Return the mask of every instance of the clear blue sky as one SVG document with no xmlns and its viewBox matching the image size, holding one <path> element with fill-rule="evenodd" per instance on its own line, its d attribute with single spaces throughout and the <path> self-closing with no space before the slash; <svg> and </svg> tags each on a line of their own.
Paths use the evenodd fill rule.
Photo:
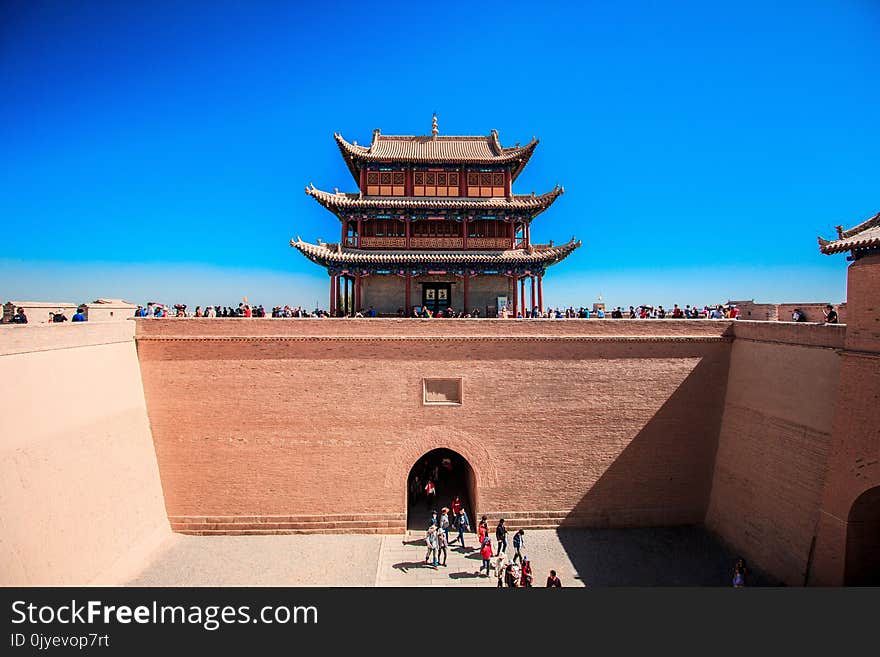
<svg viewBox="0 0 880 657">
<path fill-rule="evenodd" d="M 562 183 L 567 193 L 532 226 L 535 241 L 581 239 L 584 246 L 545 277 L 545 300 L 552 305 L 589 304 L 599 295 L 610 305 L 710 303 L 734 298 L 774 302 L 844 299 L 846 258 L 819 255 L 815 236 L 831 237 L 834 224 L 854 225 L 880 210 L 880 2 L 873 0 L 713 3 L 709 2 L 467 3 L 384 2 L 4 2 L 0 7 L 0 297 L 81 302 L 103 296 L 194 305 L 236 303 L 244 296 L 263 305 L 327 303 L 327 274 L 288 246 L 290 238 L 335 240 L 339 221 L 302 192 L 306 184 L 353 191 L 354 183 L 331 137 L 334 131 L 365 144 L 377 126 L 387 134 L 427 134 L 436 109 L 441 134 L 487 134 L 494 127 L 505 145 L 539 136 L 541 144 L 513 191 L 540 193 Z"/>
</svg>

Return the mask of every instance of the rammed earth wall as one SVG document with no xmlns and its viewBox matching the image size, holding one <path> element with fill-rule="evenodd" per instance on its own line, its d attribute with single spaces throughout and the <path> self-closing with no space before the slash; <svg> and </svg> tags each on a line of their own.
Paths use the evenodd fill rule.
<svg viewBox="0 0 880 657">
<path fill-rule="evenodd" d="M 0 456 L 0 585 L 49 585 L 120 584 L 142 567 L 146 559 L 171 533 L 164 505 L 153 444 L 150 433 L 134 341 L 134 321 L 99 323 L 0 326 L 0 378 L 3 382 L 2 402 L 3 432 Z"/>
</svg>

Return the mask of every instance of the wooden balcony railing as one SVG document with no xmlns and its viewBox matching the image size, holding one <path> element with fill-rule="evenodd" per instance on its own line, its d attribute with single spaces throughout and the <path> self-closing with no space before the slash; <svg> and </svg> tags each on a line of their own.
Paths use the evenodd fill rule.
<svg viewBox="0 0 880 657">
<path fill-rule="evenodd" d="M 360 248 L 393 249 L 406 249 L 406 237 L 385 237 L 363 236 L 359 238 L 353 237 L 347 237 L 344 245 Z M 464 239 L 460 237 L 430 237 L 412 236 L 410 240 L 410 249 L 437 249 L 441 250 L 464 249 Z M 467 249 L 484 250 L 507 249 L 511 248 L 509 238 L 503 237 L 467 237 Z M 520 243 L 517 248 L 522 248 Z"/>
</svg>

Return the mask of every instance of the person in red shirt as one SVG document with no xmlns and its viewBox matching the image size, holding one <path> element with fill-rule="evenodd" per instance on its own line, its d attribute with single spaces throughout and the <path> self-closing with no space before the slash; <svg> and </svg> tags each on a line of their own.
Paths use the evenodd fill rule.
<svg viewBox="0 0 880 657">
<path fill-rule="evenodd" d="M 481 573 L 484 567 L 486 571 L 486 577 L 488 577 L 491 564 L 491 560 L 493 556 L 493 550 L 491 542 L 488 536 L 484 536 L 481 543 L 480 554 L 483 561 L 479 572 Z"/>
</svg>

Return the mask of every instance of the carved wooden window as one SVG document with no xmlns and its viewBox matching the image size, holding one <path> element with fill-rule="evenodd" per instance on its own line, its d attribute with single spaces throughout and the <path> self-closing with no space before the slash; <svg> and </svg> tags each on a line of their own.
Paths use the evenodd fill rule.
<svg viewBox="0 0 880 657">
<path fill-rule="evenodd" d="M 368 195 L 395 196 L 405 196 L 405 171 L 387 171 L 368 171 L 366 176 L 367 180 L 367 184 L 365 192 Z"/>
<path fill-rule="evenodd" d="M 459 196 L 459 172 L 435 171 L 416 171 L 414 173 L 413 196 L 431 196 L 438 197 Z"/>
<path fill-rule="evenodd" d="M 467 195 L 470 197 L 496 197 L 505 196 L 505 177 L 503 172 L 469 172 L 467 175 Z"/>
</svg>

